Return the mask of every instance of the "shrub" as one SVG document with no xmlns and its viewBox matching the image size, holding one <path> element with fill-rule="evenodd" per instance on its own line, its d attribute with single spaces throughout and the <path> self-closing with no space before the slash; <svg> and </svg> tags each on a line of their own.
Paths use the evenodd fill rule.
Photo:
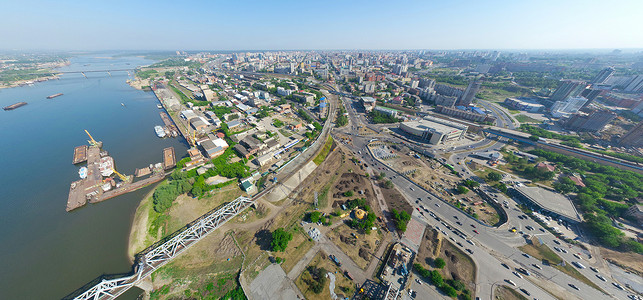
<svg viewBox="0 0 643 300">
<path fill-rule="evenodd" d="M 436 258 L 434 261 L 434 263 L 435 267 L 441 269 L 445 267 L 446 266 L 446 262 L 441 258 Z"/>
</svg>

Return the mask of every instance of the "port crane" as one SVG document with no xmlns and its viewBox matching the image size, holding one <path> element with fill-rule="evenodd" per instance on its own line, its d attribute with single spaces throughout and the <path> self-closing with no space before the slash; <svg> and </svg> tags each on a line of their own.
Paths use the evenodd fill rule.
<svg viewBox="0 0 643 300">
<path fill-rule="evenodd" d="M 87 130 L 84 130 L 88 136 L 89 136 L 90 140 L 88 140 L 88 143 L 92 146 L 99 146 L 99 142 L 95 141 L 93 137 L 91 135 Z"/>
<path fill-rule="evenodd" d="M 129 177 L 122 174 L 118 172 L 113 168 L 112 167 L 113 172 L 124 182 L 129 182 Z"/>
</svg>

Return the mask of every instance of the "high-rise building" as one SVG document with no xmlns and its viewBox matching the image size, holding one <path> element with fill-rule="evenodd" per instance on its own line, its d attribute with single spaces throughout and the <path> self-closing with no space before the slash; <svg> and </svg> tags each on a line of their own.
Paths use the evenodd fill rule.
<svg viewBox="0 0 643 300">
<path fill-rule="evenodd" d="M 621 145 L 628 146 L 639 147 L 643 147 L 643 122 L 638 122 L 640 123 L 622 137 L 621 138 L 619 142 Z"/>
<path fill-rule="evenodd" d="M 633 77 L 633 78 L 627 85 L 624 90 L 630 92 L 643 92 L 643 75 L 637 75 Z"/>
<path fill-rule="evenodd" d="M 594 78 L 591 82 L 593 84 L 602 84 L 606 82 L 613 74 L 616 70 L 614 68 L 610 66 L 600 71 Z"/>
<path fill-rule="evenodd" d="M 570 97 L 576 97 L 580 95 L 587 86 L 586 82 L 575 80 L 563 80 L 560 86 L 554 92 L 550 99 L 555 102 L 556 101 L 562 101 Z"/>
<path fill-rule="evenodd" d="M 427 78 L 421 78 L 419 82 L 419 86 L 425 88 L 423 87 L 427 87 L 433 89 L 435 86 L 435 81 L 431 79 Z"/>
<path fill-rule="evenodd" d="M 608 124 L 617 116 L 614 112 L 607 110 L 603 111 L 594 111 L 588 115 L 580 114 L 575 114 L 565 122 L 565 127 L 571 130 L 578 131 L 582 131 L 597 132 L 601 130 Z"/>
<path fill-rule="evenodd" d="M 588 100 L 583 106 L 581 109 L 583 109 L 589 106 L 603 91 L 604 90 L 594 89 L 585 89 L 580 95 Z"/>
<path fill-rule="evenodd" d="M 466 106 L 470 105 L 478 91 L 481 85 L 481 81 L 477 80 L 473 80 L 475 81 L 470 82 L 468 86 L 464 92 L 460 97 L 458 100 L 457 105 Z"/>
<path fill-rule="evenodd" d="M 552 106 L 550 110 L 552 115 L 557 118 L 559 118 L 566 115 L 571 114 L 578 112 L 583 105 L 587 102 L 587 99 L 582 97 L 571 97 L 563 101 L 556 101 Z"/>
</svg>

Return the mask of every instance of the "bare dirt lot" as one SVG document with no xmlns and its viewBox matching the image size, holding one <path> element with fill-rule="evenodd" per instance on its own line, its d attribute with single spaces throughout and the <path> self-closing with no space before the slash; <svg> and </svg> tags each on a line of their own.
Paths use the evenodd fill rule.
<svg viewBox="0 0 643 300">
<path fill-rule="evenodd" d="M 383 235 L 381 231 L 373 231 L 369 234 L 362 234 L 344 224 L 342 224 L 327 233 L 327 236 L 346 254 L 361 268 L 365 270 L 379 247 L 383 238 Z"/>
<path fill-rule="evenodd" d="M 395 209 L 398 211 L 406 211 L 410 215 L 412 214 L 413 208 L 397 189 L 398 188 L 394 187 L 389 189 L 382 186 L 381 190 L 387 206 L 390 210 Z"/>
<path fill-rule="evenodd" d="M 458 280 L 462 281 L 471 292 L 475 292 L 476 267 L 472 259 L 465 253 L 452 244 L 439 233 L 436 230 L 427 228 L 425 232 L 424 237 L 415 260 L 425 266 L 432 266 L 434 259 L 440 257 L 445 260 L 446 266 L 440 272 L 445 280 L 450 279 Z"/>
<path fill-rule="evenodd" d="M 352 295 L 354 288 L 352 281 L 345 276 L 340 268 L 329 259 L 325 252 L 320 251 L 315 256 L 311 262 L 297 279 L 295 283 L 300 290 L 308 300 L 325 299 L 331 299 L 330 290 L 330 278 L 324 279 L 323 290 L 319 293 L 315 293 L 311 288 L 311 281 L 315 281 L 310 271 L 316 269 L 321 269 L 325 270 L 324 275 L 325 277 L 327 272 L 333 273 L 336 279 L 334 292 L 340 299 Z"/>
<path fill-rule="evenodd" d="M 507 286 L 503 285 L 499 286 L 495 289 L 494 294 L 496 300 L 527 300 L 529 299 L 522 295 L 517 291 Z"/>
<path fill-rule="evenodd" d="M 637 274 L 640 276 L 643 276 L 643 255 L 635 253 L 629 252 L 620 252 L 600 247 L 600 251 L 602 256 L 607 260 L 619 266 Z"/>
</svg>

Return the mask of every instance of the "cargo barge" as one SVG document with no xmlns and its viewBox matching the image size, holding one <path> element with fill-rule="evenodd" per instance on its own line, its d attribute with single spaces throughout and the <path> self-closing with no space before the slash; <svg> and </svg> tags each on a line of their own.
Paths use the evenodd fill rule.
<svg viewBox="0 0 643 300">
<path fill-rule="evenodd" d="M 85 162 L 87 160 L 87 156 L 88 146 L 86 145 L 81 145 L 83 146 L 78 146 L 74 148 L 73 164 L 77 164 L 83 162 Z"/>
<path fill-rule="evenodd" d="M 22 106 L 27 105 L 27 103 L 25 102 L 18 102 L 20 103 L 16 103 L 2 108 L 6 111 L 11 110 L 13 110 Z"/>
<path fill-rule="evenodd" d="M 48 99 L 52 99 L 63 95 L 63 93 L 59 93 L 45 97 Z"/>
</svg>

